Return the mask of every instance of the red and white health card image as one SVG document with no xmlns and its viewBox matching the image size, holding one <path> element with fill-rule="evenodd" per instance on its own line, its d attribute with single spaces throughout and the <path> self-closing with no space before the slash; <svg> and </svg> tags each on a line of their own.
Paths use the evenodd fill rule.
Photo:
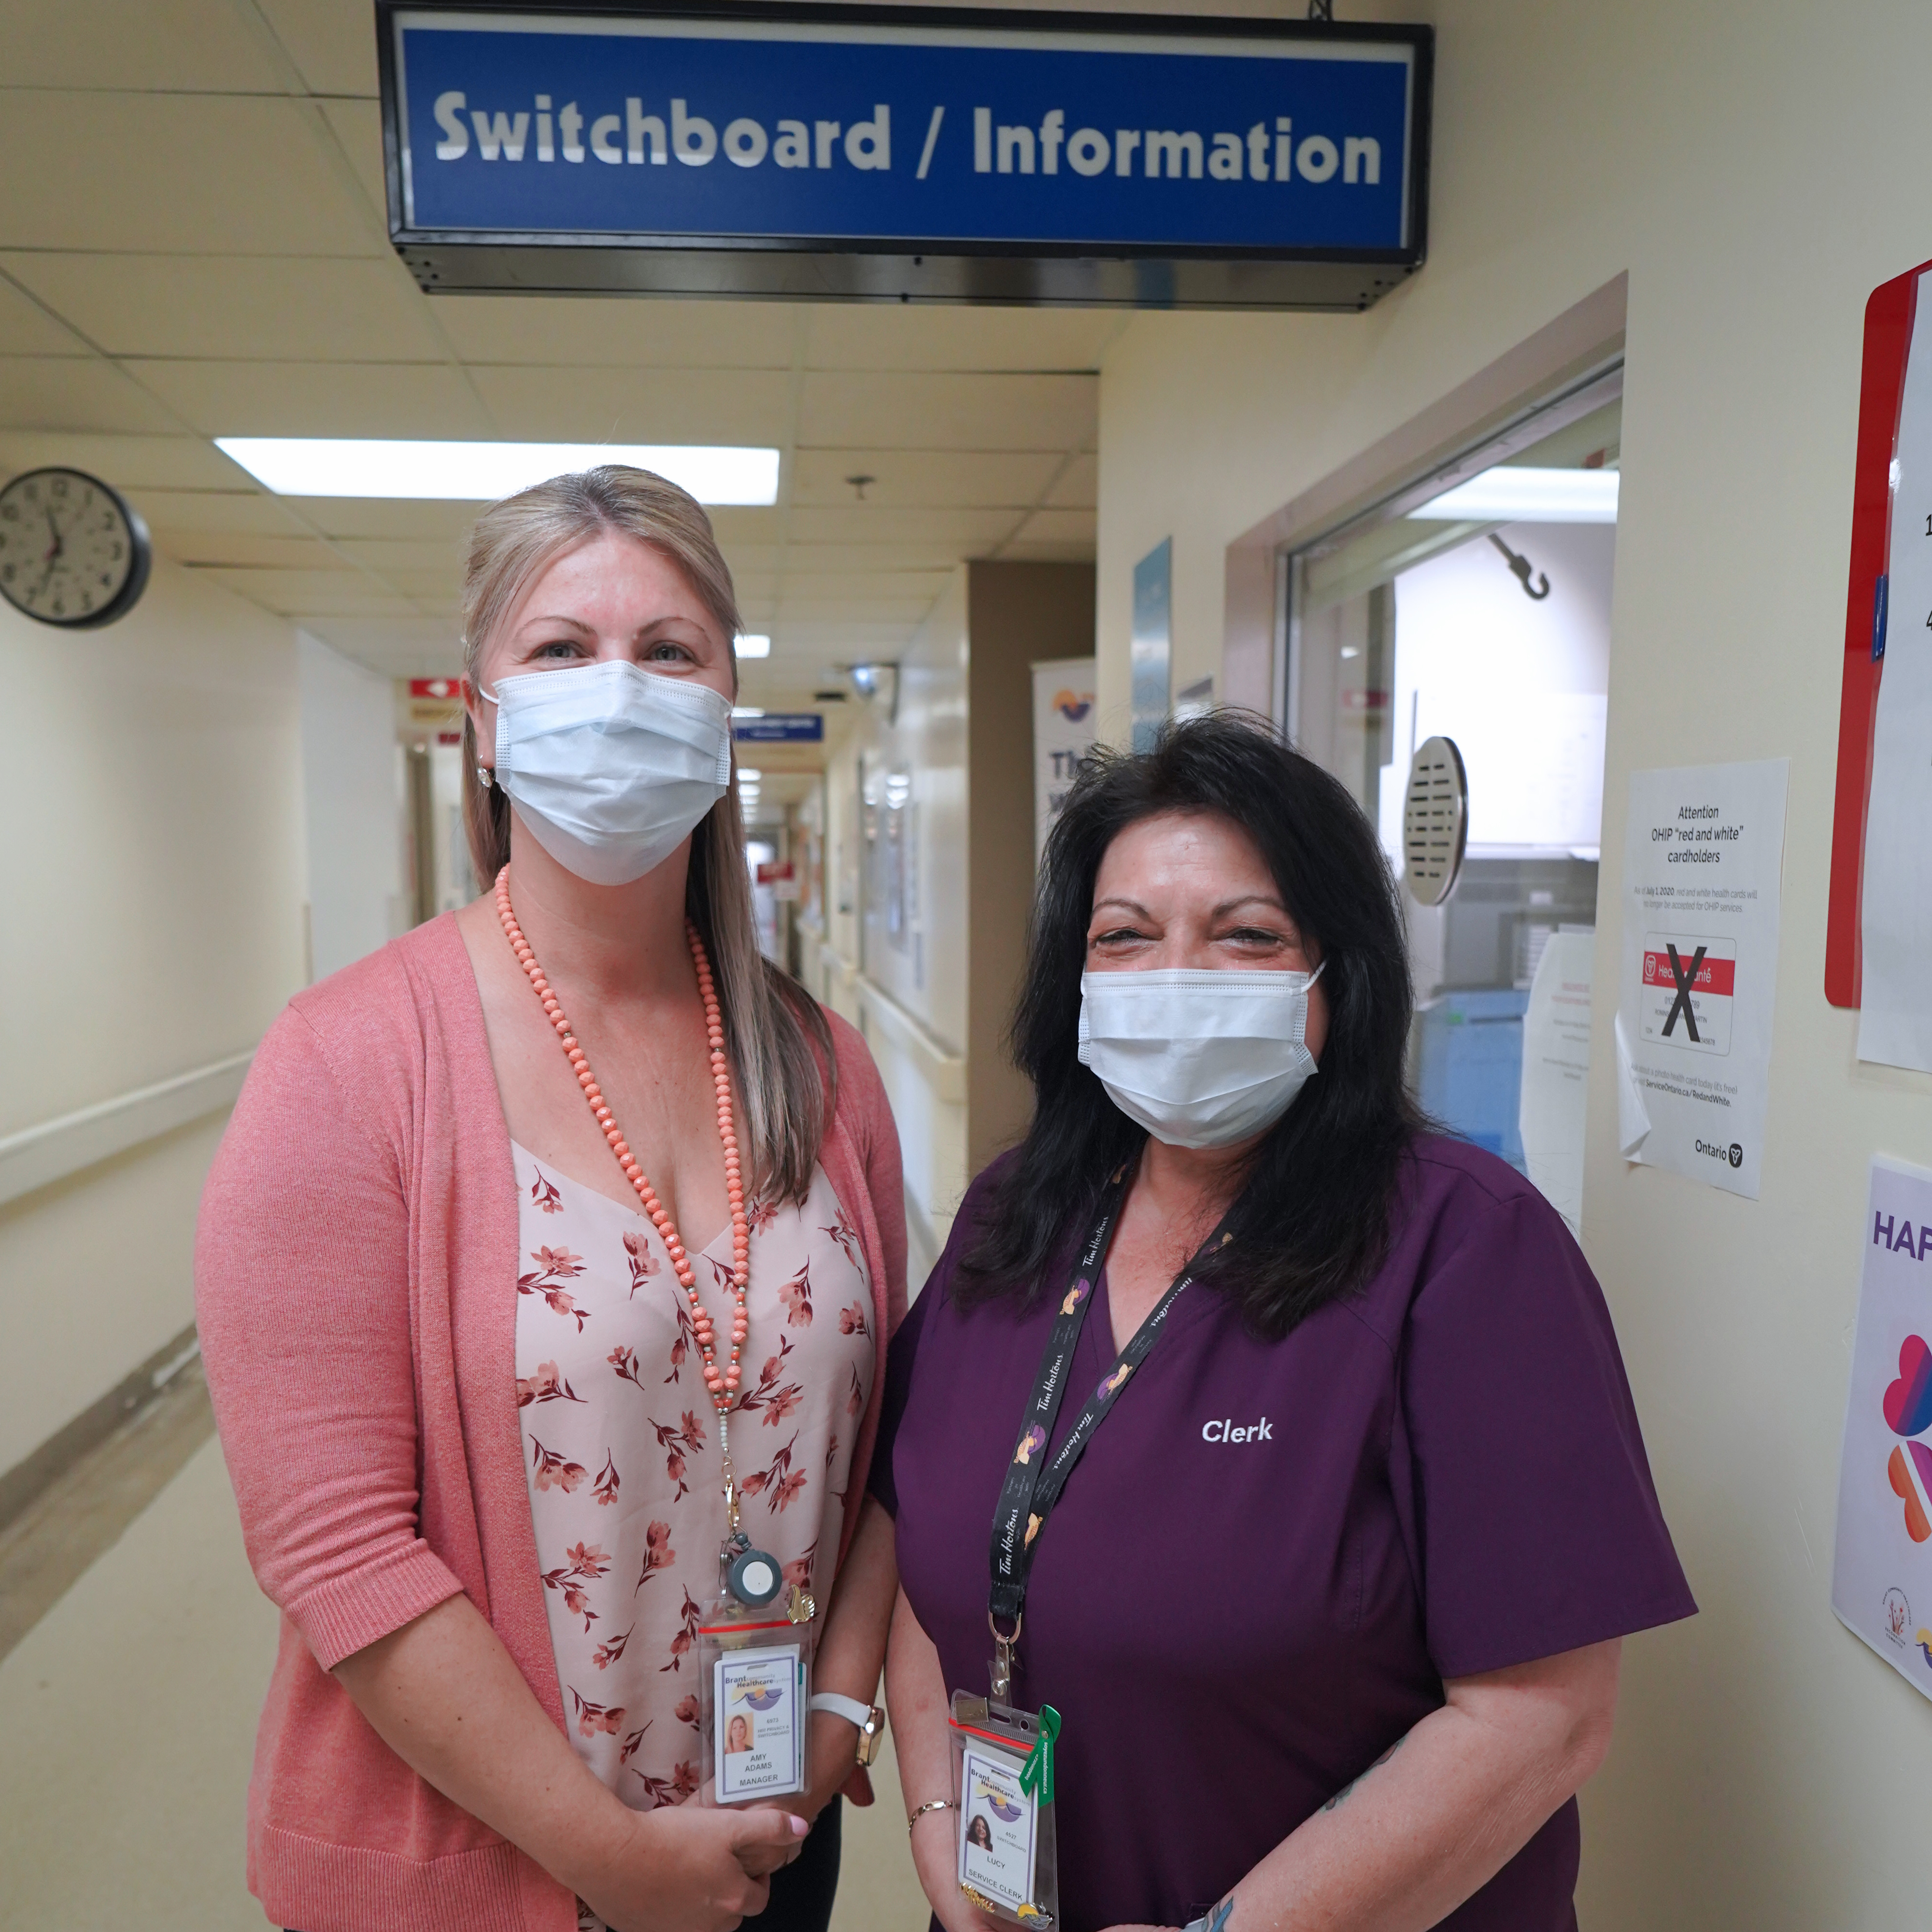
<svg viewBox="0 0 1932 1932">
<path fill-rule="evenodd" d="M 1735 991 L 1736 941 L 1696 934 L 1653 932 L 1645 934 L 1639 1014 L 1642 1038 L 1723 1057 L 1730 1052 Z"/>
</svg>

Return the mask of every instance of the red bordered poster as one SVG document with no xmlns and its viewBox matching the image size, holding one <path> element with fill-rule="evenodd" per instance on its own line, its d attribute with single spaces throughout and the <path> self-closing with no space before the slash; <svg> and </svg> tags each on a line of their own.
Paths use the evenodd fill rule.
<svg viewBox="0 0 1932 1932">
<path fill-rule="evenodd" d="M 1827 998 L 1834 1006 L 1856 1008 L 1860 1001 L 1862 896 L 1866 821 L 1871 779 L 1873 737 L 1886 626 L 1892 468 L 1918 279 L 1932 265 L 1929 262 L 1877 287 L 1866 304 L 1850 550 L 1825 975 Z"/>
</svg>

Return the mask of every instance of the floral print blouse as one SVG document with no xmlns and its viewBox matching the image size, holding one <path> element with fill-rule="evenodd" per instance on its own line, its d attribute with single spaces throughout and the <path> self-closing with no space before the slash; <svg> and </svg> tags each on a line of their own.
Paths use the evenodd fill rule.
<svg viewBox="0 0 1932 1932">
<path fill-rule="evenodd" d="M 536 1545 L 568 1731 L 575 1750 L 602 1783 L 637 1810 L 682 1802 L 698 1790 L 701 1770 L 696 1627 L 718 1590 L 717 1554 L 726 1530 L 716 1424 L 685 1294 L 651 1222 L 512 1144 L 524 1262 L 518 1281 L 517 1390 Z M 859 1238 L 821 1168 L 802 1207 L 752 1204 L 745 1369 L 730 1428 L 745 1531 L 824 1605 L 829 1600 L 853 1448 L 875 1370 L 872 1294 Z M 729 1223 L 693 1260 L 700 1295 L 727 1348 L 730 1328 Z"/>
</svg>

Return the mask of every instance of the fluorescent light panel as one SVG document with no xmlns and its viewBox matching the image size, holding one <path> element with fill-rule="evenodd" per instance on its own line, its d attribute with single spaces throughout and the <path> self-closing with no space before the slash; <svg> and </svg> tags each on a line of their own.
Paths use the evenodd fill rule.
<svg viewBox="0 0 1932 1932">
<path fill-rule="evenodd" d="M 1411 520 L 1615 524 L 1617 519 L 1620 472 L 1612 470 L 1566 470 L 1497 466 L 1408 512 Z"/>
<path fill-rule="evenodd" d="M 735 647 L 736 656 L 741 659 L 768 658 L 770 653 L 772 640 L 769 635 L 757 634 L 740 634 L 736 640 Z"/>
<path fill-rule="evenodd" d="M 614 463 L 647 470 L 676 483 L 706 505 L 770 506 L 776 501 L 780 453 L 775 448 L 752 447 L 217 437 L 216 446 L 275 494 L 302 496 L 492 501 L 559 475 Z"/>
</svg>

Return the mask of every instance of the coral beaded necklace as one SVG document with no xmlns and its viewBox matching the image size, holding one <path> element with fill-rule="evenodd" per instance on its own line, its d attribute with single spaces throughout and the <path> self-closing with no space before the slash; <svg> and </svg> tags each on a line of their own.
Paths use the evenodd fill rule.
<svg viewBox="0 0 1932 1932">
<path fill-rule="evenodd" d="M 728 1440 L 728 1413 L 740 1383 L 740 1355 L 748 1334 L 748 1231 L 729 1066 L 717 994 L 705 950 L 695 926 L 686 919 L 686 935 L 704 1005 L 720 1140 L 723 1147 L 733 1237 L 733 1313 L 728 1361 L 722 1369 L 713 1348 L 714 1325 L 698 1294 L 694 1270 L 675 1224 L 628 1145 L 556 997 L 513 913 L 506 864 L 496 879 L 496 907 L 506 938 L 556 1032 L 601 1131 L 664 1244 L 688 1304 L 706 1382 L 718 1417 L 730 1532 L 736 1536 L 739 1509 Z"/>
</svg>

